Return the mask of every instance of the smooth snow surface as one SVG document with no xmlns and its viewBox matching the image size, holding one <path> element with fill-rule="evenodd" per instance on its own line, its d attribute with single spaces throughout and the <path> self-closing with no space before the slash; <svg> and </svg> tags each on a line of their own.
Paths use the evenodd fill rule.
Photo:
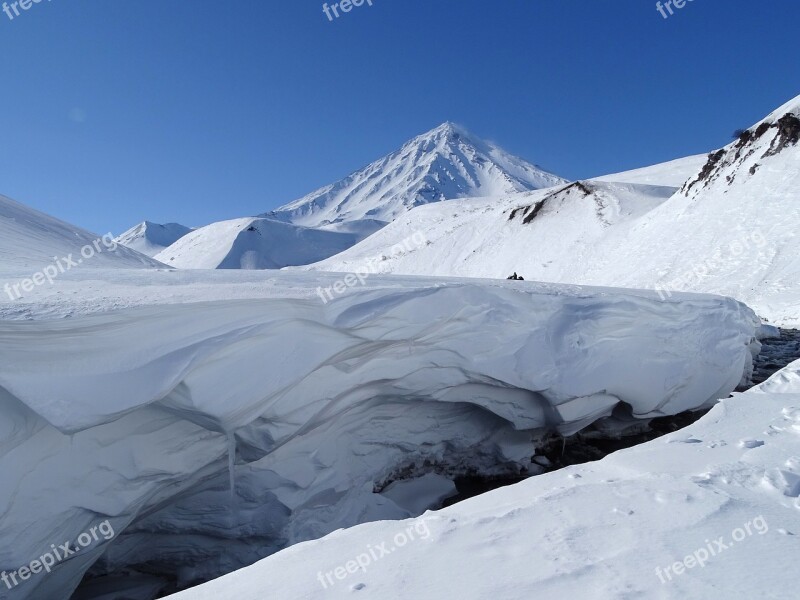
<svg viewBox="0 0 800 600">
<path fill-rule="evenodd" d="M 144 254 L 152 257 L 193 230 L 191 228 L 175 223 L 160 224 L 144 221 L 115 238 L 117 242 Z"/>
<path fill-rule="evenodd" d="M 494 144 L 479 139 L 462 128 L 451 123 L 446 123 L 409 141 L 397 151 L 371 164 L 340 181 L 317 190 L 266 215 L 270 217 L 305 226 L 316 227 L 328 224 L 368 219 L 389 222 L 416 206 L 457 198 L 493 196 L 563 184 L 565 180 L 506 152 Z"/>
<path fill-rule="evenodd" d="M 678 188 L 697 173 L 703 167 L 707 160 L 707 155 L 701 154 L 678 159 L 651 166 L 594 178 L 593 181 L 627 183 L 673 187 Z"/>
<path fill-rule="evenodd" d="M 574 432 L 598 419 L 618 429 L 652 417 L 708 405 L 725 396 L 750 372 L 758 323 L 752 311 L 728 298 L 679 294 L 664 302 L 653 293 L 514 282 L 375 277 L 324 304 L 316 289 L 333 285 L 339 276 L 322 273 L 112 270 L 98 273 L 71 272 L 15 302 L 0 298 L 0 441 L 1 569 L 14 570 L 108 518 L 117 534 L 112 544 L 99 544 L 11 591 L 10 598 L 66 598 L 95 559 L 93 593 L 125 587 L 131 597 L 144 597 L 160 580 L 144 573 L 169 573 L 182 586 L 223 574 L 290 545 L 367 521 L 408 518 L 453 493 L 445 480 L 474 470 L 487 475 L 537 471 L 530 460 L 546 431 Z M 305 580 L 300 577 L 280 597 L 304 597 Z M 301 561 L 291 568 L 318 568 L 313 561 Z"/>
<path fill-rule="evenodd" d="M 800 361 L 788 367 L 757 388 L 721 402 L 710 413 L 690 428 L 612 455 L 599 462 L 571 467 L 494 491 L 412 521 L 373 523 L 334 533 L 321 540 L 301 544 L 213 582 L 171 597 L 175 600 L 262 600 L 266 594 L 295 599 L 361 598 L 379 600 L 402 598 L 470 600 L 529 600 L 533 598 L 654 599 L 745 598 L 796 599 L 800 578 L 796 565 L 800 532 Z M 347 562 L 358 561 L 367 566 L 347 571 Z"/>
<path fill-rule="evenodd" d="M 84 247 L 101 248 L 100 252 L 95 250 L 91 258 L 80 261 L 80 268 L 139 268 L 165 266 L 138 252 L 115 244 L 109 235 L 105 238 L 107 243 L 101 243 L 102 237 L 35 210 L 0 195 L 0 273 L 6 268 L 21 268 L 25 278 L 49 265 L 57 265 L 71 255 L 74 260 L 81 260 L 81 251 Z"/>
<path fill-rule="evenodd" d="M 307 268 L 331 271 L 362 270 L 376 253 L 386 253 L 377 270 L 386 273 L 496 277 L 506 277 L 515 272 L 530 280 L 651 289 L 716 293 L 736 297 L 777 325 L 800 327 L 800 183 L 800 148 L 791 119 L 800 116 L 800 97 L 785 105 L 751 129 L 745 137 L 707 158 L 703 167 L 681 189 L 608 181 L 627 178 L 621 174 L 557 188 L 490 199 L 456 201 L 417 208 L 348 251 Z M 675 172 L 674 183 L 684 178 L 684 163 L 645 168 L 652 176 L 629 177 L 636 180 L 668 181 Z M 391 254 L 386 250 L 416 231 L 422 231 L 429 243 L 406 252 Z"/>
</svg>

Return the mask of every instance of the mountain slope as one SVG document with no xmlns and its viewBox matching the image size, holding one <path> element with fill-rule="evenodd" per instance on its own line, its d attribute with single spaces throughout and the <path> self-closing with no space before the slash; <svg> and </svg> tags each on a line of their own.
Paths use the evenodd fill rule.
<svg viewBox="0 0 800 600">
<path fill-rule="evenodd" d="M 416 206 L 457 198 L 493 196 L 559 185 L 566 181 L 506 152 L 497 146 L 473 136 L 462 128 L 450 123 L 446 123 L 407 142 L 402 148 L 335 183 L 317 190 L 266 215 L 273 218 L 309 227 L 367 219 L 389 222 Z"/>
<path fill-rule="evenodd" d="M 678 159 L 646 167 L 594 178 L 593 181 L 608 182 L 617 182 L 652 185 L 680 187 L 700 170 L 707 160 L 707 155 L 701 154 Z"/>
<path fill-rule="evenodd" d="M 118 243 L 152 257 L 185 235 L 192 231 L 192 229 L 177 223 L 160 224 L 144 221 L 115 238 Z"/>
<path fill-rule="evenodd" d="M 354 247 L 325 261 L 304 268 L 311 270 L 342 271 L 357 271 L 369 264 L 378 272 L 429 275 L 504 278 L 516 271 L 526 278 L 547 281 L 569 280 L 593 260 L 596 246 L 608 236 L 626 237 L 636 219 L 668 199 L 677 188 L 619 183 L 579 182 L 554 188 L 496 198 L 461 200 L 417 208 Z M 389 249 L 420 231 L 428 241 L 424 246 L 416 245 L 404 253 L 392 253 Z"/>
<path fill-rule="evenodd" d="M 800 96 L 742 134 L 740 139 L 706 158 L 705 163 L 680 189 L 613 183 L 604 180 L 631 178 L 631 173 L 608 176 L 584 184 L 592 193 L 574 189 L 571 202 L 565 197 L 566 187 L 556 194 L 549 190 L 491 200 L 457 200 L 442 206 L 418 208 L 344 254 L 309 268 L 338 271 L 357 270 L 378 252 L 421 230 L 429 244 L 379 262 L 380 272 L 487 277 L 505 277 L 516 271 L 528 279 L 568 283 L 649 288 L 717 293 L 733 296 L 756 308 L 762 316 L 787 326 L 800 325 L 800 176 Z M 637 180 L 677 181 L 682 166 L 669 163 L 632 173 Z M 523 211 L 510 216 L 514 207 Z M 675 191 L 668 199 L 663 192 Z M 594 219 L 592 205 L 598 207 Z"/>
<path fill-rule="evenodd" d="M 350 247 L 360 239 L 358 234 L 310 229 L 265 218 L 249 217 L 214 223 L 192 231 L 156 255 L 156 259 L 177 268 L 201 269 L 278 269 L 286 266 L 307 264 L 329 257 Z"/>
<path fill-rule="evenodd" d="M 165 266 L 134 250 L 118 245 L 108 236 L 102 237 L 33 209 L 0 195 L 0 267 L 17 270 L 39 270 L 71 255 L 79 261 L 82 268 L 104 267 L 139 268 Z M 81 250 L 90 247 L 94 249 L 91 258 L 80 259 Z"/>
<path fill-rule="evenodd" d="M 800 100 L 799 96 L 741 134 L 739 139 L 709 156 L 705 166 L 668 201 L 642 219 L 624 248 L 621 244 L 605 253 L 606 263 L 589 281 L 597 283 L 601 279 L 617 285 L 658 287 L 668 292 L 686 290 L 719 293 L 736 297 L 757 309 L 765 317 L 786 325 L 800 325 L 800 210 Z M 624 255 L 624 268 L 619 267 Z"/>
</svg>

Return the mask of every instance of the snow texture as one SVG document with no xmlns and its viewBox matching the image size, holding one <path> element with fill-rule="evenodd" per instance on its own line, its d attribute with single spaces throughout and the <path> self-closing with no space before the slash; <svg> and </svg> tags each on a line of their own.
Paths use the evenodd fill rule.
<svg viewBox="0 0 800 600">
<path fill-rule="evenodd" d="M 597 420 L 629 422 L 706 406 L 727 395 L 750 372 L 758 324 L 755 314 L 733 299 L 681 294 L 663 302 L 653 293 L 512 282 L 438 281 L 421 278 L 375 278 L 324 305 L 315 288 L 332 283 L 335 275 L 273 272 L 269 280 L 254 272 L 128 271 L 116 269 L 96 275 L 78 270 L 36 290 L 23 304 L 0 301 L 0 474 L 0 539 L 0 569 L 13 570 L 108 518 L 117 534 L 114 541 L 91 548 L 9 592 L 11 598 L 67 598 L 93 562 L 94 592 L 127 587 L 132 597 L 160 583 L 144 573 L 172 572 L 182 586 L 221 575 L 293 544 L 367 521 L 408 518 L 452 493 L 444 480 L 472 470 L 498 475 L 531 470 L 537 441 L 549 431 L 573 432 Z M 134 578 L 121 575 L 129 568 L 140 569 Z M 292 570 L 315 564 L 298 560 Z"/>
<path fill-rule="evenodd" d="M 279 590 L 281 597 L 312 599 L 456 598 L 460 600 L 555 598 L 768 598 L 788 600 L 796 598 L 800 575 L 794 565 L 800 532 L 800 360 L 756 388 L 723 401 L 691 428 L 614 454 L 601 461 L 563 469 L 479 496 L 413 521 L 371 523 L 299 545 L 218 580 L 170 597 L 174 600 L 262 600 L 265 590 Z M 334 574 L 338 567 L 359 559 L 366 567 L 346 570 L 340 579 Z"/>
</svg>

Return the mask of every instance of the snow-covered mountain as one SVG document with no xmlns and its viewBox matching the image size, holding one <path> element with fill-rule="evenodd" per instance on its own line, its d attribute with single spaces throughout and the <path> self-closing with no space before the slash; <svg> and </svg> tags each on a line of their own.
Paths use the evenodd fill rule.
<svg viewBox="0 0 800 600">
<path fill-rule="evenodd" d="M 72 268 L 72 263 L 64 260 L 69 257 L 82 268 L 107 268 L 111 267 L 130 268 L 159 267 L 165 266 L 136 251 L 117 244 L 109 235 L 103 236 L 92 233 L 21 204 L 4 196 L 0 196 L 0 268 L 14 269 L 22 273 L 26 271 L 39 271 L 49 265 L 54 265 Z"/>
<path fill-rule="evenodd" d="M 473 136 L 463 128 L 448 122 L 428 132 L 413 138 L 398 150 L 337 182 L 321 188 L 266 215 L 270 217 L 305 226 L 316 227 L 332 223 L 359 221 L 365 219 L 389 222 L 416 206 L 459 198 L 495 196 L 563 184 L 565 180 L 506 152 L 496 145 Z"/>
<path fill-rule="evenodd" d="M 157 260 L 174 267 L 192 269 L 277 269 L 287 266 L 302 265 L 321 260 L 343 251 L 357 242 L 361 237 L 359 233 L 332 231 L 302 227 L 266 218 L 249 217 L 219 222 L 192 231 L 154 256 Z"/>
<path fill-rule="evenodd" d="M 193 230 L 189 227 L 176 223 L 160 224 L 144 221 L 115 238 L 118 243 L 152 257 Z"/>
<path fill-rule="evenodd" d="M 696 157 L 546 190 L 487 199 L 468 199 L 417 208 L 348 251 L 308 268 L 335 271 L 358 271 L 377 255 L 386 254 L 375 268 L 380 272 L 428 275 L 451 275 L 498 278 L 517 272 L 528 279 L 585 284 L 707 292 L 731 295 L 751 305 L 764 317 L 788 325 L 800 323 L 800 193 L 799 96 L 742 134 L 738 140 L 705 158 L 701 167 L 685 182 L 688 167 L 698 164 Z M 429 242 L 401 254 L 385 250 L 419 230 Z M 637 182 L 682 184 L 681 188 L 646 185 Z M 638 183 L 618 183 L 627 179 Z"/>
</svg>

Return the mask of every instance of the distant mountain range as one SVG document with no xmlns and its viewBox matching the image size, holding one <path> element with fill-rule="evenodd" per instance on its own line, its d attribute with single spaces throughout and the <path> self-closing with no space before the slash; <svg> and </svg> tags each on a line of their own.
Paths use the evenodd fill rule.
<svg viewBox="0 0 800 600">
<path fill-rule="evenodd" d="M 335 183 L 261 216 L 214 223 L 188 233 L 190 228 L 175 224 L 159 225 L 147 222 L 138 225 L 119 237 L 118 241 L 178 268 L 221 268 L 264 269 L 306 264 L 324 259 L 346 249 L 415 207 L 457 198 L 498 196 L 564 184 L 565 180 L 468 133 L 465 129 L 448 122 L 405 143 L 400 149 Z"/>
</svg>

